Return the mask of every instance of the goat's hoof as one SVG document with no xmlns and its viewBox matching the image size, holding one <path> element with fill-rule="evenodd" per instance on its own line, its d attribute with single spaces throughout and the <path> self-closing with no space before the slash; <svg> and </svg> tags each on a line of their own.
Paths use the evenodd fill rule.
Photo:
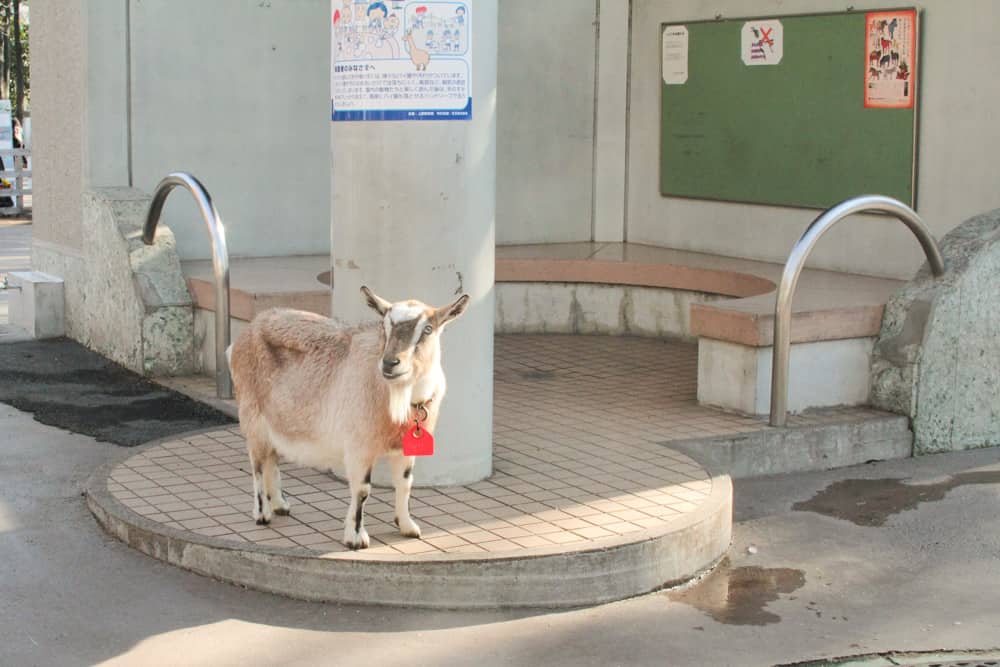
<svg viewBox="0 0 1000 667">
<path fill-rule="evenodd" d="M 256 519 L 256 524 L 259 525 L 267 525 L 271 522 L 270 521 L 269 519 L 264 517 L 265 516 L 261 516 Z"/>
<path fill-rule="evenodd" d="M 290 515 L 290 508 L 286 507 L 278 507 L 273 510 L 275 515 L 286 516 Z"/>
<path fill-rule="evenodd" d="M 366 531 L 363 528 L 360 532 L 353 536 L 345 533 L 344 542 L 345 546 L 352 550 L 357 550 L 367 548 L 370 546 L 370 538 Z"/>
<path fill-rule="evenodd" d="M 411 518 L 401 523 L 397 517 L 394 521 L 397 527 L 399 527 L 401 535 L 412 538 L 421 538 L 421 529 Z"/>
</svg>

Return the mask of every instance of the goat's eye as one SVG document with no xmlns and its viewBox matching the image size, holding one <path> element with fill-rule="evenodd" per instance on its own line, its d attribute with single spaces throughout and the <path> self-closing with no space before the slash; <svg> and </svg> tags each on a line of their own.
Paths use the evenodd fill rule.
<svg viewBox="0 0 1000 667">
<path fill-rule="evenodd" d="M 423 332 L 424 337 L 433 333 L 433 327 L 430 325 L 428 325 L 424 327 Z"/>
</svg>

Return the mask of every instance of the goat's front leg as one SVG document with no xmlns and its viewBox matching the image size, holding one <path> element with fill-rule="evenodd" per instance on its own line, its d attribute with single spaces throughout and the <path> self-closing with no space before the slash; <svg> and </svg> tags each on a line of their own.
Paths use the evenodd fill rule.
<svg viewBox="0 0 1000 667">
<path fill-rule="evenodd" d="M 364 462 L 347 460 L 346 465 L 349 485 L 351 496 L 351 501 L 345 521 L 344 538 L 344 543 L 348 548 L 356 550 L 369 547 L 370 539 L 364 527 L 364 505 L 371 492 L 371 484 L 372 462 Z"/>
<path fill-rule="evenodd" d="M 403 456 L 401 452 L 396 452 L 389 456 L 395 490 L 395 521 L 403 536 L 419 538 L 421 534 L 420 528 L 412 519 L 409 512 L 409 502 L 413 480 L 412 475 L 415 457 Z"/>
</svg>

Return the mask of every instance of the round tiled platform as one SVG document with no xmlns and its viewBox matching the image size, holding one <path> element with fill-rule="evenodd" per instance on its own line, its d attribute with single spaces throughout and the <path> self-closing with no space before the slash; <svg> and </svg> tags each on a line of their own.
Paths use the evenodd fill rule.
<svg viewBox="0 0 1000 667">
<path fill-rule="evenodd" d="M 690 578 L 716 561 L 728 547 L 731 528 L 731 483 L 668 446 L 671 440 L 746 432 L 760 421 L 698 407 L 695 396 L 697 352 L 692 344 L 641 339 L 576 336 L 497 336 L 495 345 L 494 474 L 488 480 L 459 488 L 415 488 L 410 509 L 424 532 L 421 540 L 401 538 L 393 525 L 392 490 L 376 488 L 366 508 L 366 526 L 372 538 L 371 549 L 350 553 L 339 544 L 348 497 L 346 485 L 327 474 L 282 463 L 283 484 L 291 499 L 293 513 L 261 528 L 251 520 L 251 479 L 243 439 L 235 427 L 150 444 L 117 464 L 98 471 L 90 482 L 89 505 L 106 529 L 140 550 L 185 568 L 256 588 L 308 599 L 442 607 L 577 606 L 628 597 Z"/>
<path fill-rule="evenodd" d="M 643 443 L 609 449 L 600 443 L 497 444 L 494 474 L 490 479 L 461 487 L 414 490 L 410 509 L 423 530 L 423 539 L 401 538 L 393 525 L 392 490 L 376 489 L 367 505 L 366 525 L 373 541 L 370 549 L 352 552 L 339 543 L 349 496 L 346 484 L 328 474 L 283 463 L 284 488 L 292 504 L 291 516 L 277 516 L 268 527 L 256 526 L 251 517 L 251 482 L 243 438 L 236 427 L 190 435 L 150 445 L 119 463 L 102 468 L 91 478 L 87 498 L 92 511 L 107 531 L 149 555 L 218 579 L 304 599 L 459 608 L 510 606 L 579 606 L 627 597 L 686 580 L 713 564 L 729 546 L 731 525 L 731 484 L 727 476 L 714 476 L 689 457 L 658 444 Z"/>
</svg>

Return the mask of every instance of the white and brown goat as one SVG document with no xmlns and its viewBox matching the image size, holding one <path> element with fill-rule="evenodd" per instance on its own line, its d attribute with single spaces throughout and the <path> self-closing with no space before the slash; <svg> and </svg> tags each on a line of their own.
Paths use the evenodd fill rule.
<svg viewBox="0 0 1000 667">
<path fill-rule="evenodd" d="M 260 313 L 228 350 L 242 432 L 246 438 L 253 478 L 253 516 L 259 524 L 267 524 L 274 514 L 289 514 L 289 503 L 282 493 L 278 464 L 279 456 L 297 464 L 327 470 L 343 465 L 350 486 L 351 502 L 345 519 L 344 544 L 353 549 L 369 547 L 369 537 L 364 526 L 363 509 L 371 490 L 371 472 L 377 458 L 388 457 L 395 489 L 395 520 L 403 536 L 420 537 L 420 529 L 410 516 L 409 505 L 414 457 L 402 455 L 402 434 L 426 411 L 423 427 L 433 432 L 447 385 L 440 361 L 440 333 L 448 322 L 462 314 L 470 300 L 466 294 L 446 307 L 434 308 L 413 300 L 391 303 L 362 286 L 368 305 L 382 316 L 381 321 L 349 328 L 314 313 L 278 308 Z"/>
</svg>

